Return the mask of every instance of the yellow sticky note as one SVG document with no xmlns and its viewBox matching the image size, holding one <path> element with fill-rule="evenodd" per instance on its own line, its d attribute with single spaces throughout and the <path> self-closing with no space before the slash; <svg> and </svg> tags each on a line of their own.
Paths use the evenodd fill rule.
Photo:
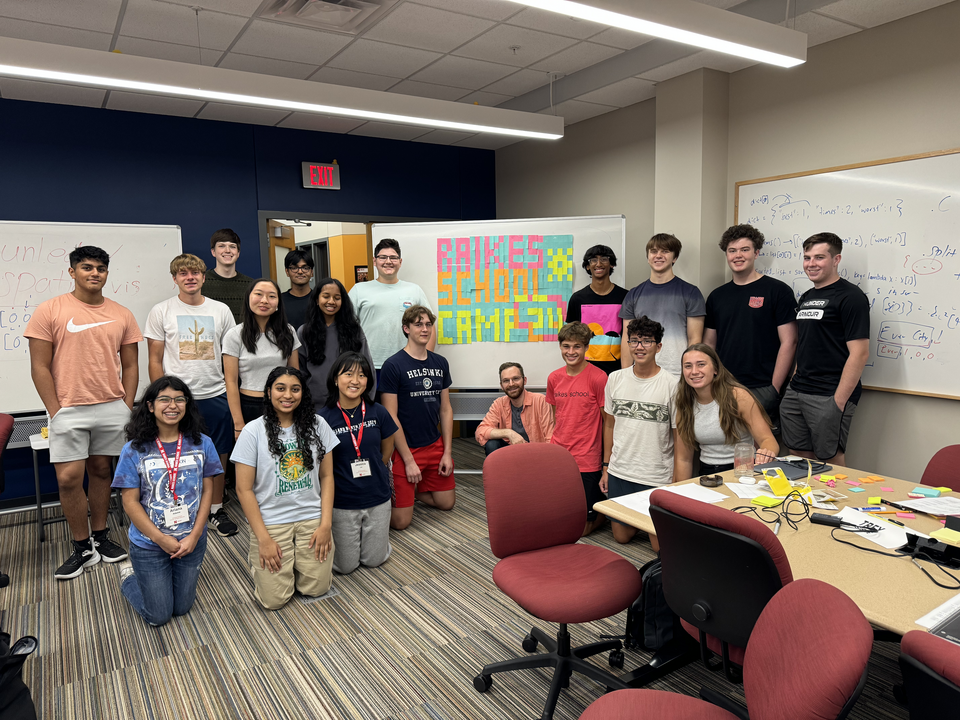
<svg viewBox="0 0 960 720">
<path fill-rule="evenodd" d="M 839 476 L 820 474 L 820 480 L 825 482 L 837 479 L 843 479 L 847 476 Z"/>
<path fill-rule="evenodd" d="M 784 501 L 782 499 L 765 496 L 759 496 L 752 499 L 752 503 L 755 504 L 766 507 L 773 507 L 779 505 Z"/>
<path fill-rule="evenodd" d="M 942 542 L 952 545 L 960 546 L 960 532 L 946 528 L 942 528 L 930 533 L 930 536 Z"/>
<path fill-rule="evenodd" d="M 868 505 L 882 505 L 882 497 L 877 496 L 875 497 L 868 497 Z"/>
<path fill-rule="evenodd" d="M 952 488 L 946 487 L 938 487 L 937 489 L 941 491 L 941 493 L 948 492 L 952 492 Z"/>
</svg>

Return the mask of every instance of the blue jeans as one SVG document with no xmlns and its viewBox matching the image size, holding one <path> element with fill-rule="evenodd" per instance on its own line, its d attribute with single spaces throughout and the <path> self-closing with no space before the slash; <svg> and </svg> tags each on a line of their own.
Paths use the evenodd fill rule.
<svg viewBox="0 0 960 720">
<path fill-rule="evenodd" d="M 156 626 L 164 625 L 174 616 L 186 614 L 194 604 L 201 565 L 206 548 L 208 534 L 204 532 L 193 551 L 184 557 L 173 559 L 161 548 L 146 549 L 130 543 L 130 558 L 135 572 L 121 584 L 121 591 L 133 608 L 150 624 Z"/>
</svg>

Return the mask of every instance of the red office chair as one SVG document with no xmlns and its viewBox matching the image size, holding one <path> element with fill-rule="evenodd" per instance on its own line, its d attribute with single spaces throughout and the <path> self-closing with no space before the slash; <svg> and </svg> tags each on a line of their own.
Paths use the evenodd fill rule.
<svg viewBox="0 0 960 720">
<path fill-rule="evenodd" d="M 921 484 L 937 487 L 949 487 L 956 491 L 960 491 L 960 445 L 951 445 L 938 450 L 926 466 L 921 480 Z"/>
<path fill-rule="evenodd" d="M 939 720 L 952 716 L 960 706 L 960 646 L 942 638 L 923 631 L 910 631 L 902 637 L 899 662 L 903 678 L 903 689 L 912 720 Z"/>
<path fill-rule="evenodd" d="M 703 688 L 700 699 L 668 692 L 642 689 L 611 692 L 591 704 L 579 720 L 641 720 L 646 719 L 749 720 L 767 720 L 820 720 L 845 718 L 859 697 L 865 684 L 873 639 L 871 627 L 853 601 L 840 590 L 819 580 L 801 579 L 784 586 L 767 604 L 756 623 L 745 652 L 743 684 L 747 708 Z M 823 608 L 829 608 L 829 622 L 823 622 Z"/>
<path fill-rule="evenodd" d="M 711 661 L 710 651 L 720 655 L 726 678 L 735 683 L 742 679 L 732 665 L 743 665 L 744 651 L 757 619 L 770 599 L 793 579 L 788 559 L 778 539 L 765 524 L 749 517 L 661 489 L 652 492 L 650 511 L 659 541 L 664 595 L 667 603 L 678 616 L 689 634 L 700 641 L 702 661 L 712 669 L 718 669 Z"/>
<path fill-rule="evenodd" d="M 492 685 L 492 674 L 511 670 L 550 667 L 555 669 L 541 719 L 551 719 L 562 688 L 568 686 L 571 674 L 575 671 L 611 689 L 626 689 L 626 683 L 585 660 L 592 655 L 621 648 L 620 640 L 609 640 L 572 648 L 566 624 L 591 622 L 617 614 L 627 608 L 640 595 L 641 579 L 637 568 L 616 553 L 593 545 L 578 544 L 586 518 L 586 504 L 579 470 L 571 454 L 559 446 L 547 444 L 526 444 L 504 447 L 486 458 L 483 469 L 484 486 L 491 551 L 499 560 L 493 571 L 493 580 L 502 591 L 531 615 L 560 626 L 555 640 L 535 626 L 521 643 L 524 650 L 532 653 L 541 643 L 548 652 L 486 665 L 473 681 L 478 692 L 486 692 Z"/>
</svg>

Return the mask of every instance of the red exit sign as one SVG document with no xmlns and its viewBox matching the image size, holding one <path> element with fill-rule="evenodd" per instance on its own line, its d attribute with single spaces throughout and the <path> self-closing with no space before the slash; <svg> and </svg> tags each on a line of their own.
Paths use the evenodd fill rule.
<svg viewBox="0 0 960 720">
<path fill-rule="evenodd" d="M 302 162 L 301 167 L 303 187 L 310 189 L 340 190 L 340 181 L 339 166 L 334 164 Z"/>
</svg>

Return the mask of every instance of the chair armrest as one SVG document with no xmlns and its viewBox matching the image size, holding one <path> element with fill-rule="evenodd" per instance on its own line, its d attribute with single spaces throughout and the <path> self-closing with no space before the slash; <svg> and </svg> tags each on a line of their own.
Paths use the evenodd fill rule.
<svg viewBox="0 0 960 720">
<path fill-rule="evenodd" d="M 700 694 L 700 698 L 704 701 L 719 707 L 733 714 L 742 720 L 749 720 L 747 709 L 738 703 L 727 697 L 705 687 L 701 687 Z"/>
</svg>

